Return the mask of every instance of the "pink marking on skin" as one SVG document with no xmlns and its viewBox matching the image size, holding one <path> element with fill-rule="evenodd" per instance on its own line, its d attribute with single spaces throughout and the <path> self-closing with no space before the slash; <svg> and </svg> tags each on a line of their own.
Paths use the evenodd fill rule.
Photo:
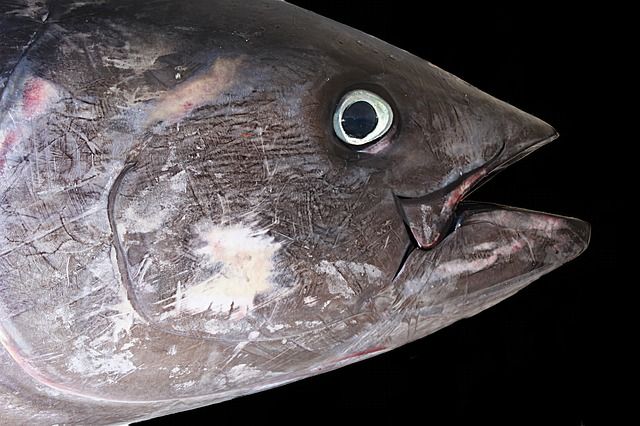
<svg viewBox="0 0 640 426">
<path fill-rule="evenodd" d="M 6 159 L 7 154 L 12 148 L 15 145 L 19 142 L 19 134 L 16 130 L 12 130 L 4 134 L 0 131 L 0 169 L 4 166 Z"/>
<path fill-rule="evenodd" d="M 449 194 L 449 195 L 443 206 L 443 211 L 448 210 L 452 210 L 464 197 L 475 184 L 487 175 L 487 169 L 481 169 L 463 181 L 462 184 Z"/>
<path fill-rule="evenodd" d="M 8 149 L 17 142 L 18 138 L 18 134 L 15 130 L 11 130 L 13 131 L 10 131 L 0 139 L 0 149 Z"/>
<path fill-rule="evenodd" d="M 161 96 L 151 107 L 149 111 L 146 126 L 161 122 L 171 124 L 179 122 L 199 108 L 212 103 L 223 93 L 233 85 L 237 71 L 244 58 L 221 58 L 216 61 L 211 68 L 204 73 L 183 82 Z"/>
<path fill-rule="evenodd" d="M 344 361 L 350 359 L 359 357 L 378 352 L 382 351 L 386 349 L 386 347 L 382 346 L 378 346 L 371 348 L 367 349 L 355 353 L 349 354 L 336 360 L 335 362 L 339 362 Z"/>
<path fill-rule="evenodd" d="M 47 107 L 53 98 L 55 97 L 56 91 L 53 85 L 49 82 L 43 79 L 36 77 L 31 77 L 25 82 L 24 86 L 22 102 L 22 113 L 25 119 L 32 119 L 42 115 L 46 112 Z"/>
<path fill-rule="evenodd" d="M 185 114 L 190 112 L 190 111 L 194 109 L 195 106 L 193 102 L 185 102 L 182 106 L 183 111 Z"/>
<path fill-rule="evenodd" d="M 410 213 L 415 222 L 412 219 L 410 226 L 414 236 L 420 244 L 420 247 L 427 249 L 435 246 L 441 241 L 443 223 L 441 218 L 449 218 L 457 205 L 468 193 L 474 186 L 478 182 L 484 178 L 487 174 L 487 169 L 481 169 L 468 177 L 447 195 L 443 198 L 439 216 L 434 216 L 431 206 L 424 205 L 413 206 Z"/>
<path fill-rule="evenodd" d="M 36 113 L 41 110 L 45 95 L 45 90 L 43 81 L 39 79 L 31 78 L 24 84 L 23 103 L 23 113 L 26 118 L 31 118 L 38 114 Z"/>
</svg>

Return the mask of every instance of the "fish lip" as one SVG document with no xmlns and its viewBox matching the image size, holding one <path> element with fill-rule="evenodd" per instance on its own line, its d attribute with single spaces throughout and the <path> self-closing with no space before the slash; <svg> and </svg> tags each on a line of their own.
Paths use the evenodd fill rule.
<svg viewBox="0 0 640 426">
<path fill-rule="evenodd" d="M 412 242 L 418 249 L 429 250 L 434 248 L 451 233 L 456 222 L 458 205 L 471 194 L 503 170 L 524 158 L 540 148 L 558 138 L 559 134 L 555 129 L 547 125 L 552 131 L 549 135 L 527 143 L 522 149 L 509 147 L 504 141 L 497 153 L 483 165 L 465 174 L 455 181 L 431 193 L 416 197 L 406 197 L 393 193 L 396 206 L 404 222 Z M 440 222 L 433 228 L 437 229 L 437 233 L 433 238 L 426 240 L 411 227 L 413 222 L 408 211 L 417 207 L 433 204 L 435 200 L 440 200 L 441 207 L 440 214 L 435 218 Z"/>
</svg>

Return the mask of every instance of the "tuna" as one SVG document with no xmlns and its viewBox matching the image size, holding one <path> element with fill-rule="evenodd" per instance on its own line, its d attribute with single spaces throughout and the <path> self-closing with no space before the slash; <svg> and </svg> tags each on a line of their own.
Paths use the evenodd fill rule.
<svg viewBox="0 0 640 426">
<path fill-rule="evenodd" d="M 556 131 L 546 123 L 488 95 L 426 61 L 358 31 L 281 1 L 183 0 L 132 1 L 2 0 L 0 4 L 0 410 L 4 424 L 113 424 L 149 418 L 220 402 L 325 372 L 389 351 L 494 305 L 583 252 L 589 243 L 590 226 L 580 220 L 508 207 L 464 201 L 468 194 L 502 169 L 558 137 Z"/>
</svg>

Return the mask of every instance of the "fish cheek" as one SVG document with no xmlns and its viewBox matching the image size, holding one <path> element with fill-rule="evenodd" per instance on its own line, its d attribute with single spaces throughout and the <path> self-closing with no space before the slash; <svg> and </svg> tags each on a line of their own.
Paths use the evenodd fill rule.
<svg viewBox="0 0 640 426">
<path fill-rule="evenodd" d="M 378 93 L 391 103 L 396 112 L 394 97 L 378 80 L 360 69 L 349 72 L 338 73 L 329 78 L 324 77 L 318 80 L 314 88 L 303 98 L 304 120 L 312 130 L 322 157 L 326 159 L 323 180 L 332 187 L 333 196 L 323 201 L 322 219 L 316 222 L 325 234 L 327 252 L 315 257 L 335 262 L 354 255 L 384 271 L 384 277 L 392 277 L 397 270 L 409 241 L 400 215 L 395 207 L 393 188 L 385 182 L 386 170 L 393 165 L 387 152 L 369 152 L 350 148 L 335 135 L 332 122 L 336 106 L 345 92 L 355 88 L 364 88 Z M 386 137 L 392 144 L 401 143 L 402 127 L 401 114 L 396 114 L 396 121 Z M 326 190 L 315 189 L 319 194 L 327 195 Z M 338 252 L 334 247 L 341 247 Z"/>
</svg>

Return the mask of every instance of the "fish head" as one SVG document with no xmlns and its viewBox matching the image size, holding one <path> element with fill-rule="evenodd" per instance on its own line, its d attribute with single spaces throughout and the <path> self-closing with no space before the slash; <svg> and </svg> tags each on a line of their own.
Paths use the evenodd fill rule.
<svg viewBox="0 0 640 426">
<path fill-rule="evenodd" d="M 304 23 L 285 32 L 280 58 L 288 57 L 282 67 L 297 70 L 300 80 L 279 79 L 288 73 L 275 73 L 270 83 L 276 91 L 286 87 L 294 91 L 285 97 L 297 100 L 299 108 L 286 109 L 313 145 L 322 181 L 343 189 L 338 197 L 315 201 L 323 216 L 339 219 L 320 228 L 321 221 L 312 219 L 310 234 L 315 237 L 309 270 L 314 271 L 310 294 L 322 294 L 314 285 L 331 289 L 331 280 L 342 280 L 356 298 L 325 297 L 323 301 L 367 318 L 377 332 L 368 334 L 373 341 L 358 339 L 359 348 L 350 347 L 350 352 L 368 355 L 370 348 L 395 346 L 385 340 L 401 343 L 423 336 L 457 320 L 472 315 L 512 295 L 542 275 L 578 256 L 589 245 L 590 225 L 576 219 L 494 205 L 463 202 L 469 193 L 495 174 L 558 137 L 556 130 L 541 120 L 491 96 L 422 59 L 365 34 L 325 20 Z M 345 138 L 343 124 L 349 124 L 345 106 L 358 102 L 374 107 L 356 113 L 366 122 L 366 111 L 376 110 L 378 120 L 389 119 L 384 131 L 371 137 Z M 327 317 L 326 313 L 310 310 L 309 318 Z M 294 54 L 285 54 L 300 39 Z M 371 124 L 368 130 L 374 134 L 378 129 Z M 305 190 L 312 193 L 317 190 L 310 186 Z M 327 239 L 316 239 L 324 233 Z"/>
<path fill-rule="evenodd" d="M 48 35 L 29 47 L 27 61 L 15 70 L 0 105 L 12 124 L 0 130 L 0 152 L 15 176 L 28 176 L 23 153 L 49 151 L 51 127 L 68 129 L 83 148 L 55 156 L 56 166 L 37 179 L 13 179 L 3 194 L 16 213 L 0 215 L 8 240 L 0 249 L 6 265 L 0 341 L 30 376 L 57 389 L 106 401 L 163 402 L 190 401 L 191 406 L 220 401 L 300 379 L 400 346 L 499 302 L 543 274 L 579 255 L 589 243 L 589 226 L 579 220 L 506 207 L 463 202 L 468 194 L 497 172 L 558 136 L 548 124 L 488 95 L 426 61 L 368 35 L 279 1 L 193 1 L 127 2 L 115 0 L 107 5 L 78 3 L 54 11 Z M 45 242 L 50 257 L 22 254 L 36 240 Z M 101 46 L 100 56 L 78 46 Z M 52 115 L 67 124 L 54 127 Z M 25 217 L 34 222 L 31 228 L 21 225 Z"/>
<path fill-rule="evenodd" d="M 424 60 L 373 37 L 286 4 L 268 2 L 268 11 L 252 4 L 240 20 L 223 23 L 237 29 L 233 32 L 211 31 L 215 46 L 203 34 L 196 45 L 181 43 L 204 65 L 190 77 L 186 71 L 172 89 L 150 104 L 143 125 L 158 139 L 137 152 L 137 164 L 117 192 L 130 195 L 121 201 L 123 230 L 134 249 L 151 258 L 174 258 L 176 245 L 193 256 L 172 263 L 152 262 L 146 273 L 149 278 L 181 274 L 181 281 L 160 280 L 158 292 L 139 291 L 149 319 L 169 331 L 242 341 L 250 329 L 275 341 L 326 333 L 338 345 L 327 350 L 325 339 L 304 346 L 335 361 L 336 354 L 368 352 L 371 347 L 392 348 L 483 309 L 509 296 L 532 280 L 576 256 L 588 243 L 588 228 L 580 221 L 501 207 L 459 207 L 467 195 L 494 174 L 557 137 L 557 132 L 545 122 L 494 98 Z M 145 226 L 126 217 L 126 211 L 151 204 L 142 199 L 157 196 L 136 173 L 155 167 L 189 180 L 184 193 L 171 202 L 179 206 L 163 227 L 136 232 Z M 170 152 L 158 159 L 143 152 L 169 146 Z M 418 318 L 420 325 L 414 333 L 398 332 Z M 172 242 L 161 246 L 148 246 L 159 240 Z M 309 357 L 314 366 L 320 358 Z"/>
</svg>

